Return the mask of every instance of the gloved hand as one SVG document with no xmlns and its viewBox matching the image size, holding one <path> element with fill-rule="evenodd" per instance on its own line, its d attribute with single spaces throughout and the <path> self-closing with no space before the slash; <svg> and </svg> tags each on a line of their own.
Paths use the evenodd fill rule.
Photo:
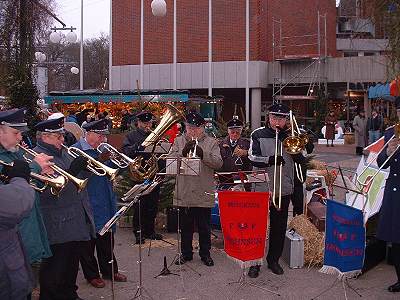
<svg viewBox="0 0 400 300">
<path fill-rule="evenodd" d="M 194 140 L 190 140 L 192 141 L 187 142 L 182 151 L 182 155 L 183 157 L 187 157 L 188 153 L 189 155 L 190 150 L 194 151 L 193 150 L 196 144 L 196 141 Z"/>
<path fill-rule="evenodd" d="M 71 163 L 69 170 L 67 172 L 74 176 L 76 176 L 87 167 L 88 161 L 87 157 L 79 156 L 78 157 L 74 159 Z"/>
<path fill-rule="evenodd" d="M 283 166 L 285 165 L 285 161 L 283 157 L 278 155 L 277 158 L 276 162 L 278 166 L 282 165 Z M 270 166 L 276 165 L 275 164 L 275 156 L 270 156 L 268 160 L 269 167 Z"/>
<path fill-rule="evenodd" d="M 110 151 L 103 151 L 103 152 L 99 154 L 98 159 L 100 162 L 104 162 L 110 159 L 112 154 L 111 153 Z"/>
<path fill-rule="evenodd" d="M 287 132 L 287 131 L 282 129 L 282 131 L 281 129 L 278 133 L 278 139 L 282 142 L 289 136 Z"/>
<path fill-rule="evenodd" d="M 15 160 L 12 167 L 10 166 L 4 166 L 2 172 L 2 174 L 11 180 L 11 179 L 15 177 L 19 177 L 24 178 L 28 183 L 30 179 L 30 173 L 31 171 L 29 165 L 26 161 L 20 160 Z"/>
<path fill-rule="evenodd" d="M 305 147 L 307 154 L 311 154 L 313 152 L 314 148 L 313 142 L 312 142 L 311 138 L 310 138 L 308 143 L 305 146 Z"/>
</svg>

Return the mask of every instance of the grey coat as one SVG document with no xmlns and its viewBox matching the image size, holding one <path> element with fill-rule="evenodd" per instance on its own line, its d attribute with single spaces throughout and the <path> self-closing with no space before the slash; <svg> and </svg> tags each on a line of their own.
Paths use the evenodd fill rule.
<svg viewBox="0 0 400 300">
<path fill-rule="evenodd" d="M 363 148 L 367 146 L 367 120 L 366 118 L 362 118 L 358 115 L 354 118 L 353 123 L 353 127 L 355 131 L 355 141 L 356 147 L 361 147 Z"/>
<path fill-rule="evenodd" d="M 175 190 L 173 202 L 174 206 L 189 207 L 215 207 L 214 189 L 215 191 L 214 171 L 221 168 L 223 164 L 218 143 L 218 141 L 211 137 L 205 135 L 200 139 L 198 141 L 198 147 L 201 147 L 203 151 L 203 158 L 201 162 L 201 168 L 199 176 L 186 176 L 178 175 L 176 178 Z M 184 147 L 189 140 L 185 134 L 176 138 L 169 154 L 170 157 L 182 157 L 182 151 Z"/>
<path fill-rule="evenodd" d="M 86 189 L 79 193 L 73 183 L 68 182 L 65 188 L 63 189 L 58 197 L 51 194 L 48 188 L 40 195 L 40 205 L 48 236 L 49 241 L 51 245 L 56 244 L 74 241 L 86 241 L 91 239 L 91 237 L 95 237 L 95 229 L 92 210 L 90 204 L 88 194 Z M 54 156 L 54 163 L 58 166 L 65 170 L 69 169 L 72 159 L 64 150 L 60 151 L 48 144 L 38 141 L 37 145 L 34 149 L 36 152 Z"/>
<path fill-rule="evenodd" d="M 17 225 L 24 218 L 28 216 L 34 204 L 35 198 L 35 192 L 23 178 L 13 178 L 8 185 L 0 185 L 0 299 L 26 299 L 32 288 L 32 275 L 29 263 L 24 251 L 23 245 L 19 234 Z"/>
<path fill-rule="evenodd" d="M 275 131 L 268 127 L 262 127 L 252 132 L 251 136 L 249 153 L 249 157 L 256 169 L 261 168 L 266 169 L 270 182 L 268 183 L 260 183 L 255 185 L 257 191 L 273 191 L 274 166 L 268 165 L 269 157 L 275 155 Z M 282 196 L 290 195 L 293 193 L 294 185 L 294 164 L 292 156 L 290 155 L 283 149 L 282 154 L 285 164 L 282 168 Z M 279 176 L 277 176 L 277 182 L 276 186 L 279 187 Z M 278 140 L 278 147 L 279 149 L 282 143 Z M 277 191 L 276 195 L 278 195 Z"/>
</svg>

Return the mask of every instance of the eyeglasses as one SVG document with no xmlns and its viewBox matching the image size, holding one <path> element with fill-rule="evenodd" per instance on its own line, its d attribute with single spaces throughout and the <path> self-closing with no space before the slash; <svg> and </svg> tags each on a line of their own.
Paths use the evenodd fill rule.
<svg viewBox="0 0 400 300">
<path fill-rule="evenodd" d="M 240 129 L 228 129 L 228 132 L 234 134 L 241 134 L 242 130 Z"/>
<path fill-rule="evenodd" d="M 269 114 L 269 118 L 275 120 L 285 120 L 287 119 L 286 116 L 282 115 Z"/>
</svg>

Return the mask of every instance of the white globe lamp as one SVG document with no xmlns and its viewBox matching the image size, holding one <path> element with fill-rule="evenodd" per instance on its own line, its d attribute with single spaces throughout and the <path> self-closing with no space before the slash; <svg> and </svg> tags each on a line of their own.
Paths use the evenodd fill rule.
<svg viewBox="0 0 400 300">
<path fill-rule="evenodd" d="M 66 35 L 66 40 L 70 43 L 75 43 L 77 40 L 77 36 L 75 32 L 71 31 Z"/>
<path fill-rule="evenodd" d="M 46 55 L 43 53 L 39 51 L 34 53 L 35 57 L 35 58 L 37 62 L 42 63 L 46 60 Z"/>
<path fill-rule="evenodd" d="M 53 43 L 59 43 L 61 40 L 62 36 L 60 32 L 57 32 L 55 31 L 51 33 L 49 39 L 50 37 L 50 41 Z"/>
<path fill-rule="evenodd" d="M 154 16 L 161 17 L 165 16 L 167 11 L 167 8 L 165 0 L 153 0 L 151 3 L 152 13 Z"/>
<path fill-rule="evenodd" d="M 79 73 L 79 69 L 77 67 L 73 67 L 70 69 L 71 73 L 75 74 L 75 75 Z"/>
</svg>

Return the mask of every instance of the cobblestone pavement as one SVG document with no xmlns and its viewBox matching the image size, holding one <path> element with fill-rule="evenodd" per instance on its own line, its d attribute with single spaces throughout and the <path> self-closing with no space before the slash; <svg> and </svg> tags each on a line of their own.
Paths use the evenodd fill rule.
<svg viewBox="0 0 400 300">
<path fill-rule="evenodd" d="M 169 264 L 176 254 L 176 234 L 164 234 L 169 241 L 173 242 L 175 246 L 159 241 L 153 243 L 149 256 L 148 253 L 149 245 L 148 240 L 143 249 L 143 271 L 142 282 L 144 287 L 143 294 L 149 295 L 154 299 L 258 299 L 311 299 L 330 287 L 335 281 L 335 276 L 322 274 L 315 268 L 289 269 L 285 262 L 281 262 L 285 272 L 282 276 L 273 275 L 264 265 L 258 279 L 245 279 L 251 283 L 280 294 L 279 296 L 262 289 L 248 285 L 242 286 L 228 283 L 238 281 L 241 274 L 240 267 L 224 255 L 221 231 L 214 231 L 215 235 L 211 254 L 215 262 L 215 267 L 207 267 L 202 264 L 198 255 L 194 255 L 194 260 L 180 268 L 174 265 L 170 267 L 171 271 L 178 274 L 165 277 L 153 278 L 161 271 L 164 256 Z M 120 272 L 128 276 L 128 283 L 115 283 L 115 299 L 132 299 L 136 292 L 139 280 L 138 253 L 138 246 L 133 245 L 134 239 L 130 229 L 119 229 L 116 236 L 116 254 Z M 365 299 L 400 299 L 400 295 L 395 295 L 386 291 L 386 287 L 395 282 L 395 273 L 392 267 L 384 262 L 356 279 L 350 281 L 350 285 Z M 332 164 L 340 163 L 342 167 L 354 169 L 359 161 L 359 157 L 352 155 L 355 151 L 354 146 L 337 146 L 333 148 L 317 145 L 316 150 L 316 158 Z M 111 299 L 111 282 L 106 280 L 106 288 L 96 289 L 87 284 L 80 271 L 78 281 L 80 298 L 89 299 Z M 360 297 L 346 286 L 346 293 L 341 283 L 337 282 L 334 286 L 318 299 L 351 299 L 359 299 Z"/>
</svg>

